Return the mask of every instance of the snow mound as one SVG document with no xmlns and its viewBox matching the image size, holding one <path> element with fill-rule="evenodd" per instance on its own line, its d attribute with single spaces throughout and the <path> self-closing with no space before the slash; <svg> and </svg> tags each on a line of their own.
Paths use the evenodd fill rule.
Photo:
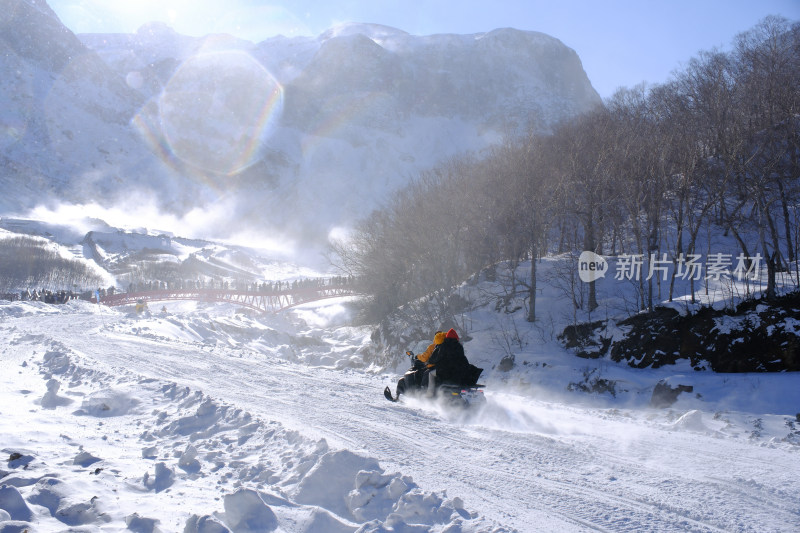
<svg viewBox="0 0 800 533">
<path fill-rule="evenodd" d="M 361 470 L 378 470 L 378 461 L 357 455 L 347 450 L 341 450 L 323 455 L 317 465 L 309 471 L 299 485 L 295 497 L 296 501 L 306 504 L 320 506 L 340 516 L 352 518 L 352 512 L 347 506 L 345 499 L 348 494 L 353 488 L 354 480 Z"/>
<path fill-rule="evenodd" d="M 56 314 L 63 311 L 62 306 L 54 305 L 41 302 L 9 302 L 5 300 L 0 300 L 0 317 L 9 318 L 13 317 L 34 316 L 42 314 Z"/>
<path fill-rule="evenodd" d="M 72 403 L 72 400 L 57 395 L 61 384 L 58 380 L 52 378 L 46 383 L 47 391 L 41 399 L 40 403 L 44 408 L 51 409 Z"/>
<path fill-rule="evenodd" d="M 444 494 L 424 492 L 419 489 L 415 489 L 403 495 L 395 507 L 394 511 L 388 518 L 388 522 L 398 523 L 425 524 L 433 525 L 446 523 L 450 521 L 456 509 L 453 501 L 445 500 Z"/>
<path fill-rule="evenodd" d="M 367 521 L 384 518 L 389 515 L 400 498 L 415 486 L 410 478 L 402 478 L 396 475 L 384 475 L 379 471 L 361 471 L 357 474 L 355 482 L 356 488 L 346 495 L 346 502 L 354 517 L 359 521 Z"/>
<path fill-rule="evenodd" d="M 136 513 L 134 513 L 126 517 L 125 522 L 128 529 L 135 533 L 153 533 L 157 531 L 156 526 L 159 521 L 155 519 L 143 517 Z"/>
<path fill-rule="evenodd" d="M 230 530 L 215 518 L 209 515 L 200 516 L 196 515 L 192 515 L 187 521 L 184 529 L 184 533 L 230 533 Z"/>
<path fill-rule="evenodd" d="M 195 473 L 200 472 L 201 466 L 197 458 L 198 453 L 196 448 L 190 444 L 189 444 L 179 458 L 178 465 L 179 467 L 188 473 Z"/>
<path fill-rule="evenodd" d="M 67 354 L 56 351 L 49 351 L 44 354 L 42 367 L 46 371 L 52 374 L 63 374 L 69 370 L 70 366 L 70 360 Z"/>
<path fill-rule="evenodd" d="M 327 533 L 352 533 L 358 528 L 350 523 L 345 523 L 326 510 L 319 508 L 311 508 L 309 509 L 302 509 L 295 517 L 295 521 L 298 525 L 299 531 L 310 532 L 323 531 Z"/>
<path fill-rule="evenodd" d="M 26 522 L 22 521 L 17 521 L 11 520 L 7 522 L 4 521 L 0 522 L 0 533 L 29 533 L 30 529 L 30 524 Z M 3 511 L 0 511 L 0 518 L 1 520 Z"/>
<path fill-rule="evenodd" d="M 270 507 L 264 502 L 256 491 L 249 489 L 242 489 L 224 497 L 225 521 L 234 533 L 266 532 L 273 531 L 278 527 L 277 517 Z"/>
<path fill-rule="evenodd" d="M 85 415 L 104 418 L 105 417 L 116 417 L 125 415 L 129 413 L 139 404 L 138 400 L 130 397 L 125 393 L 119 390 L 107 389 L 92 394 L 83 401 L 80 409 L 74 414 L 81 415 Z"/>
<path fill-rule="evenodd" d="M 701 411 L 697 410 L 691 410 L 680 417 L 680 418 L 670 425 L 670 428 L 677 431 L 687 431 L 699 433 L 713 433 L 714 431 L 705 424 L 703 420 L 703 415 Z"/>
<path fill-rule="evenodd" d="M 215 423 L 223 419 L 228 410 L 227 407 L 220 406 L 211 399 L 206 399 L 197 409 L 193 415 L 182 417 L 171 423 L 161 431 L 161 435 L 165 436 L 171 434 L 185 436 L 196 434 L 208 436 L 218 431 L 221 428 Z"/>
<path fill-rule="evenodd" d="M 80 466 L 85 468 L 97 462 L 101 461 L 101 459 L 97 457 L 86 451 L 81 451 L 73 460 L 73 464 Z"/>
<path fill-rule="evenodd" d="M 341 450 L 325 454 L 298 486 L 294 499 L 298 502 L 321 507 L 341 517 L 360 523 L 367 523 L 377 527 L 382 523 L 397 530 L 406 531 L 408 524 L 427 525 L 445 524 L 458 517 L 463 506 L 460 500 L 447 500 L 444 494 L 426 492 L 416 486 L 411 478 L 397 473 L 386 475 L 374 459 L 360 456 L 348 450 Z M 427 529 L 408 529 L 427 532 Z"/>
<path fill-rule="evenodd" d="M 99 498 L 93 497 L 86 502 L 71 495 L 70 487 L 64 482 L 56 478 L 46 477 L 36 483 L 28 498 L 29 502 L 46 508 L 53 517 L 65 524 L 71 526 L 92 524 L 105 522 L 109 519 L 95 506 Z"/>
<path fill-rule="evenodd" d="M 11 520 L 18 521 L 27 522 L 31 520 L 33 515 L 30 509 L 25 502 L 22 496 L 17 488 L 12 486 L 4 485 L 0 487 L 0 509 L 6 512 L 9 516 Z"/>
<path fill-rule="evenodd" d="M 160 462 L 156 464 L 154 476 L 151 476 L 149 472 L 144 474 L 143 479 L 143 484 L 148 490 L 152 490 L 156 492 L 160 492 L 172 486 L 175 481 L 175 472 L 163 462 Z"/>
</svg>

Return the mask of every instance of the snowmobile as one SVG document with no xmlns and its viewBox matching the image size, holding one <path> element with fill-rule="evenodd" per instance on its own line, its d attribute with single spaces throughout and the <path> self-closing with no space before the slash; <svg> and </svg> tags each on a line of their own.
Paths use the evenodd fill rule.
<svg viewBox="0 0 800 533">
<path fill-rule="evenodd" d="M 440 398 L 453 405 L 466 407 L 482 404 L 486 402 L 483 390 L 485 386 L 476 382 L 482 370 L 470 364 L 472 370 L 473 378 L 470 385 L 445 382 L 436 384 L 433 397 Z M 422 384 L 424 374 L 427 369 L 427 365 L 418 359 L 412 351 L 406 351 L 411 361 L 411 366 L 397 383 L 396 396 L 393 396 L 388 385 L 384 390 L 384 395 L 388 401 L 397 402 L 402 394 L 406 394 L 427 397 L 428 389 Z"/>
</svg>

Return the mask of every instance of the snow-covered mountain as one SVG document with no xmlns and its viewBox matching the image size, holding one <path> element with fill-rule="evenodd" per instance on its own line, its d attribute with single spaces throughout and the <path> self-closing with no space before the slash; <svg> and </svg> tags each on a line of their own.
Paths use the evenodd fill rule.
<svg viewBox="0 0 800 533">
<path fill-rule="evenodd" d="M 338 25 L 316 37 L 275 37 L 256 44 L 222 35 L 193 38 L 180 35 L 162 24 L 148 24 L 132 35 L 73 35 L 42 0 L 14 0 L 0 21 L 0 122 L 0 159 L 4 197 L 0 206 L 5 212 L 57 199 L 73 203 L 115 202 L 121 199 L 151 202 L 179 213 L 194 207 L 221 206 L 232 228 L 248 223 L 315 238 L 366 213 L 421 170 L 464 151 L 479 151 L 498 141 L 503 134 L 531 128 L 545 130 L 558 121 L 595 106 L 601 101 L 584 73 L 578 56 L 556 39 L 539 33 L 504 28 L 481 34 L 414 36 L 393 28 L 367 24 Z"/>
</svg>

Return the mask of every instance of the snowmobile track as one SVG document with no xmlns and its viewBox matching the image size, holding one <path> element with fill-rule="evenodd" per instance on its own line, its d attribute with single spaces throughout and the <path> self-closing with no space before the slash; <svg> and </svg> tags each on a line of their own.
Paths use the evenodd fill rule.
<svg viewBox="0 0 800 533">
<path fill-rule="evenodd" d="M 525 402 L 521 425 L 515 416 L 496 417 L 503 412 L 489 410 L 466 421 L 417 404 L 390 404 L 380 397 L 386 377 L 294 364 L 273 356 L 239 349 L 165 340 L 109 328 L 103 316 L 84 314 L 77 317 L 47 316 L 16 320 L 24 326 L 25 335 L 44 336 L 62 350 L 80 355 L 84 366 L 113 375 L 123 372 L 141 379 L 157 379 L 195 390 L 312 438 L 325 438 L 332 447 L 342 447 L 376 457 L 388 472 L 400 470 L 426 490 L 445 491 L 451 496 L 466 495 L 465 505 L 485 516 L 525 532 L 533 522 L 551 530 L 637 531 L 645 529 L 664 531 L 758 531 L 755 517 L 774 515 L 769 523 L 786 525 L 778 531 L 793 531 L 800 521 L 795 495 L 800 489 L 800 482 L 789 475 L 796 465 L 796 453 L 759 447 L 738 439 L 672 431 L 642 416 L 618 416 L 596 409 L 549 402 Z M 742 457 L 735 469 L 726 468 L 731 456 Z M 25 336 L 13 334 L 15 342 L 24 342 Z M 76 321 L 84 333 L 75 335 Z M 760 485 L 747 480 L 765 478 Z M 618 435 L 625 434 L 623 447 Z"/>
</svg>

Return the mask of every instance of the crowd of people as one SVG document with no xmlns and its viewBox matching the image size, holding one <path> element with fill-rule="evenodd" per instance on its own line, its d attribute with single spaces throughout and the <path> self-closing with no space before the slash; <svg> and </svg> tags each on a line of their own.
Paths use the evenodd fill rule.
<svg viewBox="0 0 800 533">
<path fill-rule="evenodd" d="M 164 281 L 150 281 L 134 283 L 130 283 L 127 288 L 127 293 L 164 290 L 196 290 L 200 289 L 241 291 L 263 293 L 275 293 L 299 290 L 307 288 L 317 288 L 347 286 L 353 283 L 353 277 L 336 276 L 325 278 L 312 278 L 290 281 L 269 281 L 252 283 L 242 281 L 212 280 L 180 280 L 168 282 Z"/>
<path fill-rule="evenodd" d="M 255 292 L 272 294 L 314 288 L 350 286 L 354 283 L 354 277 L 337 276 L 325 278 L 312 278 L 290 281 L 276 281 L 257 283 L 252 283 L 237 281 L 207 280 L 180 280 L 171 282 L 161 281 L 153 281 L 130 283 L 127 288 L 127 293 L 164 290 L 183 290 L 210 289 Z M 72 299 L 93 300 L 99 296 L 100 300 L 108 296 L 112 296 L 118 291 L 114 286 L 107 288 L 99 288 L 93 291 L 87 291 L 80 293 L 68 290 L 27 289 L 18 293 L 0 293 L 0 300 L 17 301 L 42 301 L 48 303 L 64 303 Z"/>
<path fill-rule="evenodd" d="M 71 290 L 61 290 L 53 291 L 45 289 L 27 289 L 18 293 L 8 293 L 0 294 L 0 299 L 11 301 L 40 301 L 53 304 L 62 304 L 72 299 L 82 298 L 84 296 Z"/>
</svg>

